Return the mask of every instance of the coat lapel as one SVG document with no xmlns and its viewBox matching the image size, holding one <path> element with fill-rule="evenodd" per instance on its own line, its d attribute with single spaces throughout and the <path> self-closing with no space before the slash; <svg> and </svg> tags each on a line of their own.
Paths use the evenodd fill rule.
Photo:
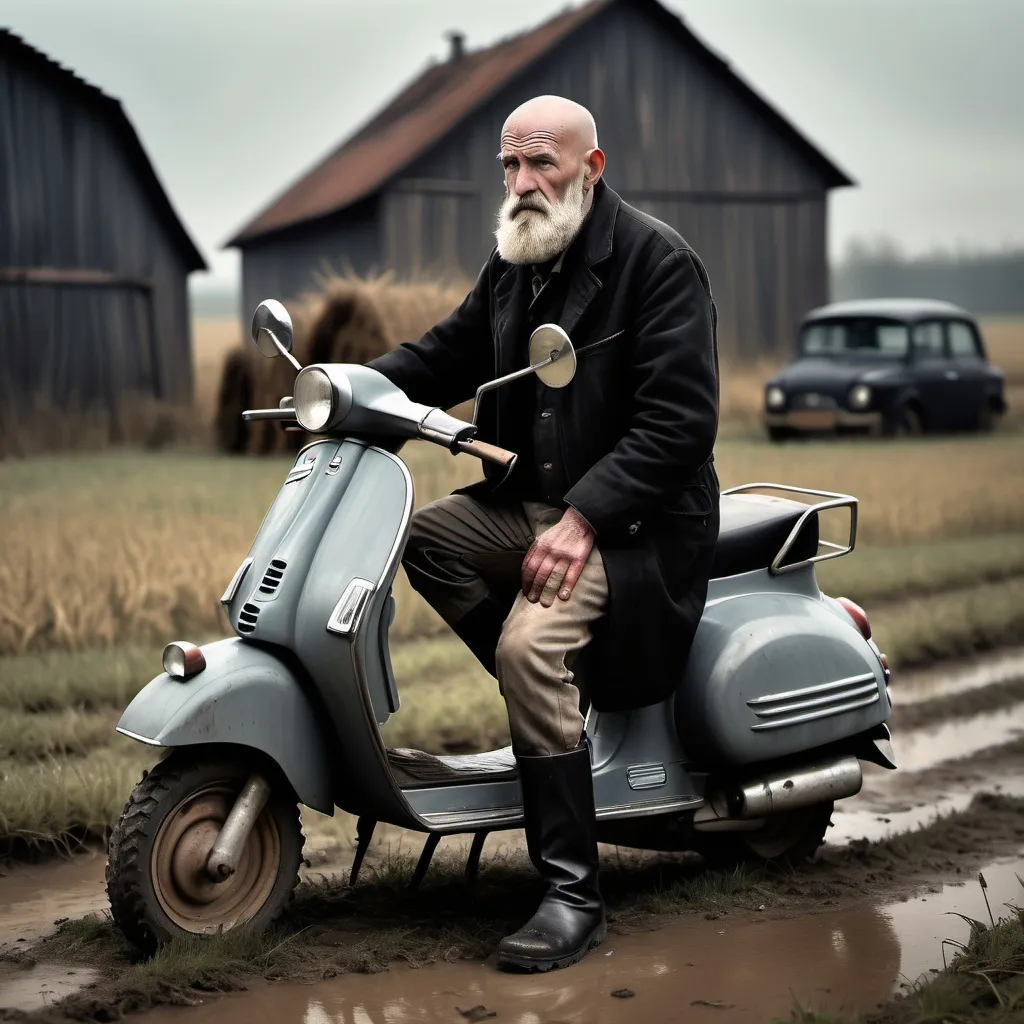
<svg viewBox="0 0 1024 1024">
<path fill-rule="evenodd" d="M 574 330 L 585 312 L 602 287 L 602 281 L 592 268 L 611 256 L 615 222 L 621 201 L 619 196 L 600 180 L 596 187 L 591 215 L 580 240 L 583 244 L 582 258 L 571 274 L 567 296 L 560 325 L 572 339 Z"/>
</svg>

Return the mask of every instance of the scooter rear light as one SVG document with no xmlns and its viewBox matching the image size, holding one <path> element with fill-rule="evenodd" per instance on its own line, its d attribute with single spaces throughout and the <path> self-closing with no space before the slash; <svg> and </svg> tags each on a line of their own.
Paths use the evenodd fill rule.
<svg viewBox="0 0 1024 1024">
<path fill-rule="evenodd" d="M 845 597 L 840 597 L 836 599 L 851 618 L 865 639 L 869 640 L 872 635 L 871 627 L 865 611 L 859 605 Z"/>
<path fill-rule="evenodd" d="M 201 649 L 195 645 L 184 641 L 177 641 L 169 644 L 165 647 L 162 658 L 163 670 L 173 678 L 180 680 L 186 680 L 197 674 L 206 668 L 206 662 L 205 657 Z"/>
</svg>

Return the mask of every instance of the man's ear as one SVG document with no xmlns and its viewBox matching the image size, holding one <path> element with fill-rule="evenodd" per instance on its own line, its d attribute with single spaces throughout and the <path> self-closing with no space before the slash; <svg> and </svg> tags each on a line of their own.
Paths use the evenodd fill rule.
<svg viewBox="0 0 1024 1024">
<path fill-rule="evenodd" d="M 601 176 L 605 166 L 605 156 L 603 152 L 600 148 L 595 148 L 586 154 L 584 161 L 585 170 L 584 183 L 588 188 L 592 188 Z"/>
</svg>

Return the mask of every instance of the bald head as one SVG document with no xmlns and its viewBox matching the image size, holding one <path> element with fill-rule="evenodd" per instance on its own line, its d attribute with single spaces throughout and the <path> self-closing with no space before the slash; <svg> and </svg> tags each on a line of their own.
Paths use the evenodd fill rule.
<svg viewBox="0 0 1024 1024">
<path fill-rule="evenodd" d="M 548 136 L 555 142 L 578 150 L 581 154 L 598 146 L 596 123 L 590 111 L 582 105 L 564 97 L 552 95 L 544 95 L 530 99 L 515 109 L 506 120 L 501 137 L 502 145 L 534 135 Z"/>
</svg>

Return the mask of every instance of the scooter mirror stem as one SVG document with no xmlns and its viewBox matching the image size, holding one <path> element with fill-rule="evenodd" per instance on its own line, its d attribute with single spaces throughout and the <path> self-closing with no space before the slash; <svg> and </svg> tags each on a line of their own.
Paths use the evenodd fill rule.
<svg viewBox="0 0 1024 1024">
<path fill-rule="evenodd" d="M 282 343 L 273 331 L 267 328 L 262 328 L 263 332 L 269 336 L 273 344 L 278 350 L 291 364 L 298 373 L 303 367 L 287 348 Z"/>
<path fill-rule="evenodd" d="M 542 361 L 506 375 L 482 385 L 477 389 L 475 398 L 472 418 L 471 422 L 476 426 L 481 396 L 485 393 L 520 378 L 535 372 L 557 360 L 561 354 L 557 351 L 553 351 L 547 358 Z"/>
</svg>

